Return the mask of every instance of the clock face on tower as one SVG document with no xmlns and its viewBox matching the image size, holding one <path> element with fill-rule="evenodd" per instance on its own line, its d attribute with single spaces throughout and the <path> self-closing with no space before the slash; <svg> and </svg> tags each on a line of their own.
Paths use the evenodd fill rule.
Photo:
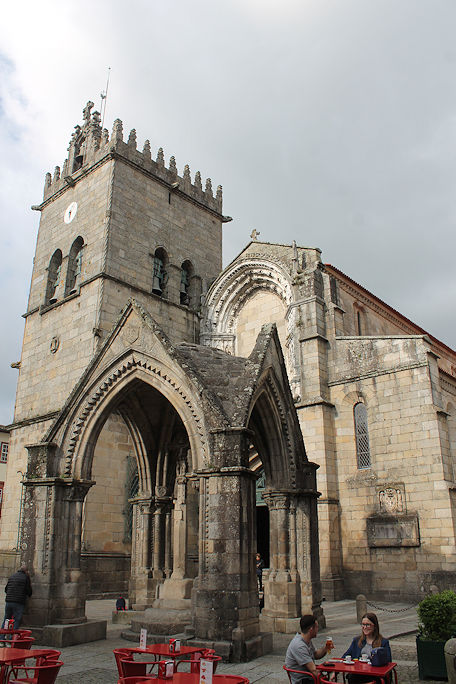
<svg viewBox="0 0 456 684">
<path fill-rule="evenodd" d="M 73 220 L 76 215 L 77 211 L 77 204 L 76 202 L 72 202 L 66 209 L 64 215 L 64 221 L 67 225 L 68 224 Z"/>
</svg>

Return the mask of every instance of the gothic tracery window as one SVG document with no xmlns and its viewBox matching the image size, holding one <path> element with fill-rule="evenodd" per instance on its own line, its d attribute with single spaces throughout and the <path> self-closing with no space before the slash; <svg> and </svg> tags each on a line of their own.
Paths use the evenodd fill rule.
<svg viewBox="0 0 456 684">
<path fill-rule="evenodd" d="M 360 402 L 355 405 L 354 410 L 354 422 L 357 458 L 357 465 L 358 469 L 362 469 L 371 467 L 371 462 L 369 440 L 368 427 L 367 412 L 365 404 Z"/>
</svg>

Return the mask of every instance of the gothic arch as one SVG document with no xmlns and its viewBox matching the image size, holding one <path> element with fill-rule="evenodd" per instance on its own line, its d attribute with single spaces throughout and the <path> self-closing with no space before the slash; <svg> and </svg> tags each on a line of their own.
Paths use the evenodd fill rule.
<svg viewBox="0 0 456 684">
<path fill-rule="evenodd" d="M 294 407 L 288 406 L 287 398 L 283 396 L 280 384 L 271 368 L 264 377 L 252 398 L 247 419 L 247 424 L 254 434 L 252 441 L 265 470 L 267 488 L 294 490 L 300 486 L 298 470 L 302 476 L 308 464 L 301 432 L 294 411 Z"/>
<path fill-rule="evenodd" d="M 112 365 L 99 376 L 82 395 L 72 411 L 63 428 L 63 434 L 61 442 L 64 459 L 63 476 L 87 478 L 90 472 L 94 446 L 98 435 L 108 416 L 116 408 L 122 407 L 123 399 L 136 381 L 151 387 L 166 399 L 179 416 L 187 432 L 192 458 L 192 467 L 197 468 L 204 464 L 207 454 L 207 440 L 205 432 L 203 415 L 189 384 L 186 386 L 176 372 L 164 365 L 139 353 L 130 353 Z M 139 435 L 144 435 L 144 431 L 139 429 L 140 420 L 138 415 L 133 419 L 133 408 L 131 404 L 122 411 L 133 430 L 132 436 L 139 456 L 143 453 L 145 447 Z M 150 473 L 143 472 L 145 482 L 150 482 Z"/>
<path fill-rule="evenodd" d="M 245 303 L 256 291 L 265 290 L 275 293 L 283 302 L 287 311 L 292 301 L 292 290 L 289 275 L 284 266 L 267 258 L 255 257 L 250 257 L 235 262 L 228 267 L 215 282 L 208 292 L 206 299 L 204 323 L 202 330 L 202 337 L 206 343 L 212 346 L 219 346 L 216 341 L 216 337 L 220 335 L 227 335 L 234 336 L 237 314 Z M 290 335 L 292 327 L 287 321 L 287 331 Z M 234 354 L 234 346 L 230 351 Z"/>
</svg>

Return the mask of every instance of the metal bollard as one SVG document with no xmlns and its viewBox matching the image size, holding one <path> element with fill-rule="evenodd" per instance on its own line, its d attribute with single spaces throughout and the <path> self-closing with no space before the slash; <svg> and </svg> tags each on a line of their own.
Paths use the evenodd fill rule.
<svg viewBox="0 0 456 684">
<path fill-rule="evenodd" d="M 362 616 L 366 614 L 367 610 L 367 600 L 365 595 L 361 594 L 360 594 L 356 596 L 356 604 L 357 622 L 361 624 Z"/>
</svg>

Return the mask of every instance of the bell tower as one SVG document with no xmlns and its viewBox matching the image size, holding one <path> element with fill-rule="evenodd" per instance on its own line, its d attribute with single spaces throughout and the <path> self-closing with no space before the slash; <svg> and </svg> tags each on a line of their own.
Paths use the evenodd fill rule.
<svg viewBox="0 0 456 684">
<path fill-rule="evenodd" d="M 173 342 L 199 342 L 200 297 L 222 269 L 222 224 L 225 220 L 222 214 L 222 187 L 213 193 L 210 178 L 203 185 L 199 171 L 192 178 L 188 164 L 180 176 L 173 155 L 166 166 L 162 147 L 152 160 L 150 141 L 145 141 L 142 151 L 137 149 L 135 129 L 124 142 L 122 121 L 116 119 L 111 134 L 100 126 L 100 116 L 89 101 L 83 111 L 83 124 L 75 126 L 63 166 L 46 175 L 42 203 L 32 207 L 41 213 L 27 311 L 16 399 L 14 426 L 11 439 L 11 471 L 8 475 L 7 505 L 1 523 L 2 544 L 11 549 L 16 543 L 21 485 L 16 471 L 27 469 L 27 445 L 40 443 L 131 298 L 147 310 Z"/>
</svg>

